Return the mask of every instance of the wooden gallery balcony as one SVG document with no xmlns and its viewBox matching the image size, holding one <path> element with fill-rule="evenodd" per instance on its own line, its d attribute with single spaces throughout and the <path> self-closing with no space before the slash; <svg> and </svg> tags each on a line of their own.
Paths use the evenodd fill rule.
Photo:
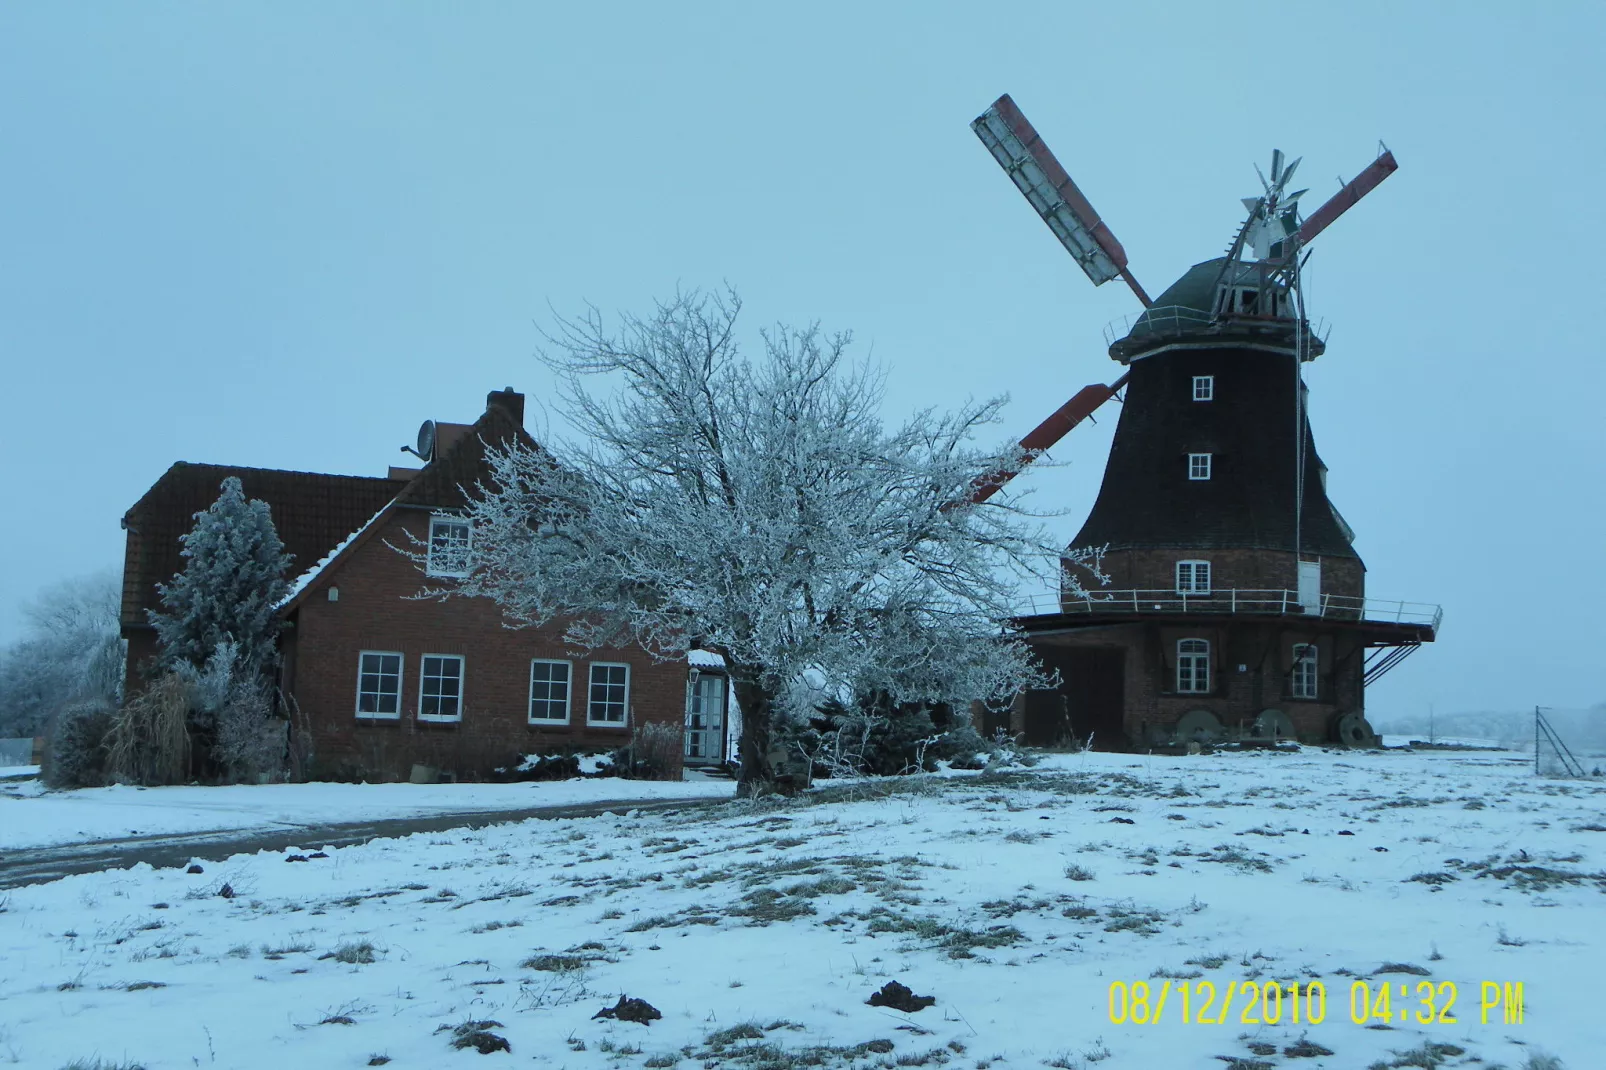
<svg viewBox="0 0 1606 1070">
<path fill-rule="evenodd" d="M 1032 624 L 1027 631 L 1036 631 L 1052 616 L 1065 625 L 1126 622 L 1136 617 L 1279 617 L 1340 622 L 1380 633 L 1376 640 L 1434 641 L 1443 613 L 1439 605 L 1329 594 L 1302 600 L 1298 591 L 1269 589 L 1233 589 L 1194 593 L 1171 590 L 1097 590 L 1078 595 L 1042 596 L 1032 599 Z"/>
</svg>

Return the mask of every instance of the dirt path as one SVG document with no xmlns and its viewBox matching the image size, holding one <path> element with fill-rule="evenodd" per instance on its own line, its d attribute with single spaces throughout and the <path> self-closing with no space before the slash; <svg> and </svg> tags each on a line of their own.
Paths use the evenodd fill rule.
<svg viewBox="0 0 1606 1070">
<path fill-rule="evenodd" d="M 159 835 L 0 852 L 0 889 L 43 883 L 74 874 L 129 867 L 144 861 L 156 868 L 187 865 L 193 860 L 220 861 L 236 854 L 300 847 L 310 850 L 364 843 L 373 839 L 462 828 L 474 828 L 529 819 L 557 819 L 595 816 L 610 812 L 678 810 L 716 805 L 726 800 L 706 798 L 610 801 L 572 805 L 468 812 L 358 822 Z"/>
</svg>

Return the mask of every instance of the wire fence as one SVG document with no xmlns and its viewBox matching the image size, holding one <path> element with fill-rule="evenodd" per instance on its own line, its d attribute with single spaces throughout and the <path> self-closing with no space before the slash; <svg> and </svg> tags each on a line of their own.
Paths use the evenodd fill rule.
<svg viewBox="0 0 1606 1070">
<path fill-rule="evenodd" d="M 1592 766 L 1586 764 L 1589 760 L 1575 754 L 1545 715 L 1543 707 L 1534 707 L 1534 766 L 1536 775 L 1551 777 L 1582 778 L 1601 775 L 1601 769 L 1598 763 Z"/>
</svg>

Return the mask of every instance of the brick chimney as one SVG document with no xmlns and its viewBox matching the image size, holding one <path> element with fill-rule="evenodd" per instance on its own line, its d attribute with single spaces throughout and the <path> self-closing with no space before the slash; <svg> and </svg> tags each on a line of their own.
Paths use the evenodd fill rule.
<svg viewBox="0 0 1606 1070">
<path fill-rule="evenodd" d="M 510 415 L 521 429 L 524 425 L 524 394 L 514 391 L 513 387 L 509 386 L 502 390 L 490 392 L 487 397 L 487 411 L 494 407 L 498 407 Z"/>
</svg>

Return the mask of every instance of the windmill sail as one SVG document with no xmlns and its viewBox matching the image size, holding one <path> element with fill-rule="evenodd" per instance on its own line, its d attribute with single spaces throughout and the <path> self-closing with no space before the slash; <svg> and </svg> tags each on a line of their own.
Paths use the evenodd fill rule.
<svg viewBox="0 0 1606 1070">
<path fill-rule="evenodd" d="M 972 129 L 1095 285 L 1123 275 L 1128 262 L 1123 248 L 1009 96 L 1005 94 L 971 124 Z"/>
</svg>

